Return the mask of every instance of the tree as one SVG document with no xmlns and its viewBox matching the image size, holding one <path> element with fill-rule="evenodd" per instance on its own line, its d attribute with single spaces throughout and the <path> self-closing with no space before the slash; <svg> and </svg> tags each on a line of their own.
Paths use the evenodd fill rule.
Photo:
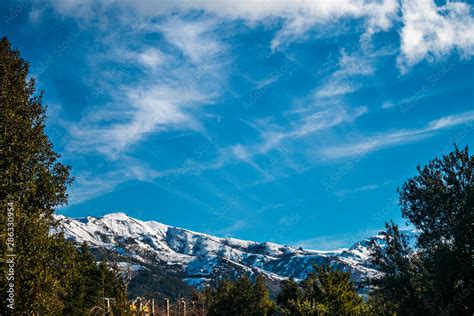
<svg viewBox="0 0 474 316">
<path fill-rule="evenodd" d="M 234 282 L 227 280 L 223 281 L 213 294 L 210 302 L 209 311 L 209 315 L 236 315 L 272 315 L 275 311 L 275 304 L 270 300 L 268 291 L 261 276 L 257 276 L 256 282 L 254 284 L 247 276 L 243 276 Z"/>
<path fill-rule="evenodd" d="M 328 265 L 327 264 L 320 266 L 315 266 L 315 272 L 310 274 L 307 279 L 303 282 L 303 288 L 306 288 L 307 293 L 306 297 L 313 300 L 318 303 L 324 305 L 327 309 L 329 315 L 362 315 L 365 311 L 365 305 L 362 297 L 358 294 L 352 281 L 349 273 L 333 269 Z"/>
<path fill-rule="evenodd" d="M 274 313 L 276 308 L 274 302 L 270 300 L 269 292 L 265 284 L 264 279 L 262 275 L 257 275 L 255 283 L 253 287 L 253 302 L 254 304 L 253 309 L 257 311 L 261 311 L 263 313 L 259 315 L 269 315 Z"/>
<path fill-rule="evenodd" d="M 63 303 L 58 299 L 63 281 L 52 263 L 56 263 L 53 257 L 54 238 L 48 234 L 53 221 L 52 216 L 55 207 L 66 203 L 67 198 L 66 189 L 73 179 L 69 175 L 70 168 L 59 162 L 59 155 L 53 151 L 52 145 L 45 133 L 45 110 L 42 104 L 42 93 L 35 97 L 35 82 L 33 78 L 28 79 L 28 65 L 20 56 L 18 51 L 11 48 L 9 41 L 5 37 L 0 40 L 0 97 L 1 113 L 0 117 L 1 149 L 0 170 L 1 168 L 0 195 L 2 211 L 0 216 L 2 261 L 2 277 L 0 282 L 2 301 L 6 300 L 5 294 L 7 285 L 4 266 L 9 254 L 15 255 L 14 271 L 15 299 L 15 312 L 20 313 L 27 310 L 45 314 L 61 309 Z M 5 228 L 9 219 L 14 230 L 14 246 L 8 244 Z"/>
<path fill-rule="evenodd" d="M 328 308 L 324 305 L 320 303 L 317 303 L 314 299 L 310 300 L 306 298 L 301 298 L 297 299 L 292 299 L 288 301 L 287 307 L 282 309 L 282 315 L 303 316 L 313 316 L 327 315 L 329 312 Z"/>
<path fill-rule="evenodd" d="M 422 273 L 421 268 L 417 263 L 416 256 L 408 243 L 407 236 L 401 233 L 397 225 L 392 222 L 386 224 L 386 231 L 381 232 L 383 242 L 378 244 L 375 240 L 370 244 L 371 254 L 370 261 L 380 273 L 379 277 L 376 277 L 370 281 L 373 290 L 371 294 L 371 306 L 376 307 L 385 306 L 385 311 L 390 314 L 395 313 L 402 315 L 407 315 L 411 313 L 420 314 L 427 313 L 420 298 L 421 288 L 421 281 L 418 280 L 418 276 Z"/>
<path fill-rule="evenodd" d="M 19 52 L 13 48 L 5 37 L 0 40 L 0 131 L 1 137 L 0 158 L 0 243 L 1 257 L 0 300 L 12 304 L 3 308 L 0 314 L 18 314 L 59 315 L 63 313 L 70 315 L 80 315 L 83 308 L 101 302 L 105 294 L 124 302 L 124 293 L 120 276 L 108 266 L 104 265 L 97 266 L 84 245 L 79 253 L 73 244 L 60 233 L 52 233 L 50 229 L 56 226 L 53 214 L 56 207 L 67 203 L 67 188 L 72 182 L 70 175 L 70 167 L 61 163 L 59 154 L 54 151 L 52 144 L 45 133 L 45 109 L 42 104 L 43 92 L 35 96 L 35 82 L 33 78 L 28 79 L 28 64 L 20 56 Z"/>
<path fill-rule="evenodd" d="M 424 283 L 426 287 L 424 296 L 430 310 L 434 314 L 472 315 L 474 311 L 474 170 L 474 156 L 469 156 L 468 146 L 461 150 L 455 145 L 454 151 L 440 158 L 433 159 L 423 168 L 417 167 L 418 174 L 405 182 L 400 191 L 400 202 L 402 214 L 419 232 L 417 243 L 419 258 L 424 269 Z"/>
<path fill-rule="evenodd" d="M 297 282 L 293 279 L 288 279 L 290 280 L 285 280 L 281 282 L 280 287 L 280 291 L 277 297 L 276 302 L 279 307 L 284 310 L 289 310 L 291 305 L 292 307 L 295 302 L 302 298 L 303 293 Z"/>
<path fill-rule="evenodd" d="M 384 233 L 385 247 L 380 245 L 376 246 L 372 256 L 374 264 L 384 273 L 375 282 L 375 289 L 373 294 L 378 301 L 384 300 L 401 314 L 413 313 L 439 315 L 472 315 L 474 311 L 474 200 L 474 156 L 469 156 L 468 147 L 460 151 L 455 144 L 454 151 L 440 158 L 433 159 L 423 168 L 417 167 L 418 174 L 407 180 L 399 191 L 402 215 L 416 228 L 417 233 L 416 252 L 411 251 L 397 226 L 392 223 L 388 224 Z"/>
<path fill-rule="evenodd" d="M 291 280 L 283 284 L 282 289 L 278 297 L 279 306 L 283 314 L 288 315 L 364 315 L 367 311 L 367 307 L 363 299 L 357 292 L 348 272 L 339 271 L 332 268 L 327 264 L 320 266 L 314 266 L 315 271 L 309 274 L 305 280 L 298 284 Z"/>
<path fill-rule="evenodd" d="M 103 263 L 97 264 L 86 243 L 83 243 L 78 251 L 73 250 L 72 255 L 75 265 L 72 270 L 73 275 L 71 284 L 67 289 L 67 293 L 64 297 L 64 304 L 63 315 L 82 315 L 86 314 L 95 306 L 105 305 L 104 298 L 110 298 L 114 299 L 114 306 L 123 308 L 126 301 L 124 287 L 123 283 L 116 267 Z"/>
</svg>

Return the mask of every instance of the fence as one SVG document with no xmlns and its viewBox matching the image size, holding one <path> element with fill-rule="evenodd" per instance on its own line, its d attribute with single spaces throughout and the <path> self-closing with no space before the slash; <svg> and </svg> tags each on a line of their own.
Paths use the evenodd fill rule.
<svg viewBox="0 0 474 316">
<path fill-rule="evenodd" d="M 188 301 L 183 298 L 172 304 L 169 299 L 165 299 L 164 304 L 159 304 L 153 300 L 148 300 L 139 297 L 134 300 L 130 303 L 130 308 L 132 315 L 137 316 L 202 316 L 207 315 L 207 308 L 206 304 L 202 302 L 192 301 Z"/>
</svg>

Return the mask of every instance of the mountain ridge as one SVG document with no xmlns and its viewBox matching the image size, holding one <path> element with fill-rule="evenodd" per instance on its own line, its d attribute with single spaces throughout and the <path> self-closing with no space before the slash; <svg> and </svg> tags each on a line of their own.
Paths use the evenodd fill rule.
<svg viewBox="0 0 474 316">
<path fill-rule="evenodd" d="M 128 267 L 135 274 L 145 271 L 160 269 L 168 273 L 173 273 L 190 286 L 200 289 L 211 284 L 216 280 L 226 278 L 235 278 L 243 274 L 253 277 L 257 274 L 262 274 L 267 281 L 276 285 L 281 281 L 290 278 L 298 280 L 304 279 L 313 269 L 313 265 L 329 264 L 338 269 L 350 272 L 355 283 L 360 283 L 378 273 L 368 261 L 369 252 L 368 245 L 371 240 L 382 242 L 381 236 L 373 236 L 354 244 L 350 248 L 333 251 L 308 250 L 269 242 L 257 242 L 225 237 L 217 237 L 209 234 L 197 232 L 152 221 L 143 221 L 133 218 L 122 212 L 107 214 L 101 217 L 90 216 L 78 218 L 72 218 L 62 215 L 54 215 L 59 222 L 57 230 L 64 232 L 65 237 L 77 243 L 87 242 L 93 251 L 114 256 L 116 263 L 124 269 Z"/>
</svg>

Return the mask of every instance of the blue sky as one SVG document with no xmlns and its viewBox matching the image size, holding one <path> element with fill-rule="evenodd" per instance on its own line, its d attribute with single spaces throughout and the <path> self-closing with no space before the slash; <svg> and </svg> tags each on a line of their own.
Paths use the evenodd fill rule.
<svg viewBox="0 0 474 316">
<path fill-rule="evenodd" d="M 64 161 L 72 166 L 75 182 L 70 191 L 70 204 L 57 210 L 69 216 L 99 215 L 120 211 L 143 220 L 152 220 L 218 235 L 323 249 L 344 247 L 379 230 L 389 218 L 401 223 L 396 188 L 416 172 L 416 166 L 452 149 L 454 141 L 461 146 L 474 145 L 474 3 L 421 0 L 403 1 L 203 1 L 62 1 L 48 0 L 31 2 L 6 0 L 0 4 L 0 29 L 31 63 L 31 75 L 35 77 L 39 88 L 44 89 L 49 118 L 47 132 Z"/>
</svg>

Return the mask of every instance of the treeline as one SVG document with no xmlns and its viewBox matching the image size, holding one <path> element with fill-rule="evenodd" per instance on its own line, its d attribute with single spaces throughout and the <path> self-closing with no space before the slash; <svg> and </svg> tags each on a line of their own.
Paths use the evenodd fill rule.
<svg viewBox="0 0 474 316">
<path fill-rule="evenodd" d="M 206 314 L 211 316 L 224 315 L 343 315 L 366 315 L 370 308 L 356 290 L 349 273 L 335 270 L 326 265 L 319 267 L 315 266 L 315 273 L 310 273 L 304 281 L 298 283 L 293 280 L 283 281 L 281 285 L 281 290 L 275 302 L 270 299 L 269 292 L 261 275 L 257 276 L 254 283 L 246 275 L 235 281 L 224 281 L 215 289 L 209 288 L 195 295 L 194 300 L 199 304 L 207 307 Z"/>
<path fill-rule="evenodd" d="M 44 315 L 88 315 L 91 309 L 104 310 L 104 297 L 111 298 L 115 301 L 114 306 L 125 306 L 126 299 L 123 283 L 117 271 L 105 263 L 98 265 L 85 244 L 79 250 L 61 234 L 50 234 L 50 228 L 56 226 L 52 215 L 56 206 L 65 204 L 67 200 L 66 188 L 71 184 L 70 169 L 59 161 L 59 157 L 45 133 L 45 109 L 42 104 L 42 93 L 35 95 L 35 80 L 28 77 L 28 65 L 12 47 L 6 38 L 1 38 L 0 43 L 0 131 L 1 135 L 0 186 L 1 211 L 0 216 L 0 244 L 1 258 L 0 285 L 1 315 L 21 315 L 25 314 Z"/>
</svg>

